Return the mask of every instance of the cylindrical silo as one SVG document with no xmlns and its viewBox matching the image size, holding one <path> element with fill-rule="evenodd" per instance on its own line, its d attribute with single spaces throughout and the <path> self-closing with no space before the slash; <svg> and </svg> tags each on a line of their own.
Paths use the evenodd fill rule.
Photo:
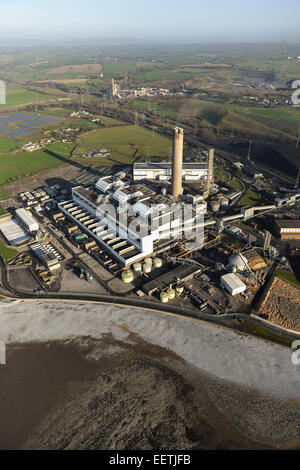
<svg viewBox="0 0 300 470">
<path fill-rule="evenodd" d="M 146 273 L 150 273 L 152 269 L 152 266 L 148 263 L 144 263 L 143 266 L 143 272 Z"/>
<path fill-rule="evenodd" d="M 161 302 L 163 303 L 167 303 L 169 299 L 168 294 L 164 292 L 161 292 L 160 297 Z"/>
<path fill-rule="evenodd" d="M 133 281 L 133 274 L 131 270 L 127 270 L 122 272 L 122 279 L 124 283 L 129 283 Z"/>
<path fill-rule="evenodd" d="M 141 272 L 142 270 L 142 264 L 140 263 L 134 263 L 133 267 L 135 272 Z"/>
<path fill-rule="evenodd" d="M 174 299 L 176 294 L 174 289 L 170 288 L 167 291 L 168 298 L 171 300 Z"/>
<path fill-rule="evenodd" d="M 176 289 L 176 295 L 179 296 L 182 294 L 184 289 L 183 286 L 177 286 Z"/>
<path fill-rule="evenodd" d="M 161 267 L 162 265 L 162 259 L 157 257 L 155 258 L 154 259 L 154 267 L 157 268 Z"/>
</svg>

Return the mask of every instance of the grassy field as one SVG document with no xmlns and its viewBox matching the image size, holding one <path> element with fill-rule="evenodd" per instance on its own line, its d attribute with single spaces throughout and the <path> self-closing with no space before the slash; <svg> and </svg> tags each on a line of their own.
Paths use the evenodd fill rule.
<svg viewBox="0 0 300 470">
<path fill-rule="evenodd" d="M 225 182 L 229 180 L 230 179 L 230 175 L 228 173 L 217 168 L 215 168 L 214 171 L 214 176 L 216 180 L 216 181 L 221 182 Z"/>
<path fill-rule="evenodd" d="M 262 200 L 259 194 L 255 193 L 252 189 L 249 189 L 240 203 L 241 206 L 245 206 L 249 205 L 253 206 L 261 204 Z"/>
<path fill-rule="evenodd" d="M 74 147 L 74 144 L 68 143 L 62 143 L 49 144 L 45 149 L 42 149 L 31 152 L 20 151 L 12 155 L 0 155 L 0 184 L 4 184 L 13 180 L 18 179 L 31 174 L 66 163 L 70 159 L 70 155 Z"/>
<path fill-rule="evenodd" d="M 300 288 L 300 283 L 292 272 L 278 269 L 278 270 L 275 271 L 275 275 L 279 278 L 291 284 L 295 287 Z"/>
<path fill-rule="evenodd" d="M 5 198 L 9 196 L 9 195 L 0 185 L 0 200 Z"/>
<path fill-rule="evenodd" d="M 231 186 L 235 189 L 239 191 L 242 191 L 243 187 L 241 183 L 238 179 L 234 178 L 230 183 Z"/>
<path fill-rule="evenodd" d="M 124 125 L 128 125 L 128 123 L 124 121 L 123 121 L 113 118 L 101 115 L 96 117 L 100 118 L 102 124 L 106 127 L 111 127 Z"/>
<path fill-rule="evenodd" d="M 14 258 L 18 253 L 19 252 L 12 248 L 10 248 L 5 246 L 1 240 L 0 241 L 0 255 L 3 257 L 4 261 L 8 261 L 10 259 Z"/>
<path fill-rule="evenodd" d="M 6 212 L 3 208 L 4 207 L 0 206 L 0 216 L 4 215 Z"/>
<path fill-rule="evenodd" d="M 14 139 L 6 137 L 2 138 L 0 136 L 0 154 L 3 153 L 7 153 L 17 149 L 22 145 L 19 140 Z"/>
<path fill-rule="evenodd" d="M 104 74 L 112 77 L 117 76 L 123 75 L 127 73 L 133 73 L 139 70 L 144 70 L 142 69 L 151 70 L 157 68 L 157 65 L 151 62 L 145 62 L 140 61 L 136 62 L 124 62 L 108 63 L 104 63 Z"/>
<path fill-rule="evenodd" d="M 79 139 L 79 146 L 76 150 L 76 154 L 81 155 L 95 148 L 105 148 L 112 149 L 112 154 L 111 161 L 114 163 L 118 162 L 123 163 L 132 163 L 133 156 L 143 158 L 147 156 L 152 157 L 167 158 L 170 154 L 171 144 L 171 140 L 165 137 L 138 126 L 131 125 L 129 126 L 111 127 L 97 130 L 81 135 Z M 101 163 L 103 163 L 104 159 L 100 159 Z"/>
<path fill-rule="evenodd" d="M 298 79 L 300 75 L 300 60 L 268 60 L 264 59 L 260 60 L 255 59 L 253 60 L 241 61 L 236 64 L 238 67 L 254 69 L 274 72 L 285 76 L 289 78 L 293 78 Z"/>
<path fill-rule="evenodd" d="M 263 136 L 265 135 L 272 136 L 284 135 L 296 137 L 300 128 L 300 113 L 297 109 L 269 108 L 261 108 L 249 107 L 226 103 L 217 103 L 209 101 L 192 98 L 174 98 L 167 100 L 158 100 L 152 101 L 136 100 L 127 105 L 130 108 L 142 112 L 147 112 L 151 111 L 163 117 L 167 117 L 178 120 L 182 119 L 197 118 L 201 126 L 232 130 L 242 130 Z"/>
<path fill-rule="evenodd" d="M 0 111 L 6 107 L 35 102 L 41 101 L 53 98 L 53 96 L 36 92 L 31 91 L 20 88 L 7 88 L 6 93 L 6 104 L 0 104 Z"/>
<path fill-rule="evenodd" d="M 162 70 L 158 70 L 146 72 L 134 75 L 134 78 L 138 80 L 152 81 L 159 80 L 185 80 L 201 75 L 201 69 L 177 69 L 175 70 L 165 69 Z"/>
</svg>

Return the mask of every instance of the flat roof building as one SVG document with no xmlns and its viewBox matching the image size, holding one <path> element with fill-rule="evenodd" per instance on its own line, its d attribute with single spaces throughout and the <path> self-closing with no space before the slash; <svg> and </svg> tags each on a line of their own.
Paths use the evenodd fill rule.
<svg viewBox="0 0 300 470">
<path fill-rule="evenodd" d="M 26 243 L 30 240 L 30 236 L 28 232 L 21 226 L 19 222 L 10 215 L 6 216 L 7 217 L 0 218 L 0 230 L 5 239 L 9 244 L 14 245 L 21 245 Z"/>
<path fill-rule="evenodd" d="M 194 227 L 206 210 L 206 203 L 201 203 L 196 205 L 170 202 L 170 198 L 156 192 L 142 184 L 132 184 L 124 179 L 109 177 L 100 178 L 94 188 L 84 188 L 79 186 L 72 189 L 72 200 L 59 203 L 58 206 L 62 212 L 78 226 L 97 241 L 115 259 L 123 265 L 129 265 L 153 253 L 157 244 L 166 240 L 182 238 L 180 231 L 188 239 L 194 238 L 197 232 L 191 233 Z"/>
<path fill-rule="evenodd" d="M 39 225 L 30 212 L 23 208 L 20 208 L 15 211 L 16 216 L 18 219 L 30 233 L 39 231 Z"/>
<path fill-rule="evenodd" d="M 234 296 L 243 292 L 246 290 L 246 285 L 240 280 L 238 276 L 237 276 L 233 273 L 228 273 L 228 274 L 221 276 L 221 287 L 225 288 L 232 296 Z"/>
<path fill-rule="evenodd" d="M 284 220 L 279 219 L 275 219 L 275 228 L 278 235 L 281 239 L 288 240 L 300 240 L 300 220 L 294 219 L 289 220 L 283 219 Z"/>
<path fill-rule="evenodd" d="M 133 180 L 136 181 L 144 179 L 167 181 L 172 180 L 172 162 L 139 162 L 133 164 Z M 207 163 L 203 162 L 204 163 L 183 162 L 182 167 L 182 177 L 184 181 L 195 181 L 207 178 L 208 171 L 208 167 Z"/>
</svg>

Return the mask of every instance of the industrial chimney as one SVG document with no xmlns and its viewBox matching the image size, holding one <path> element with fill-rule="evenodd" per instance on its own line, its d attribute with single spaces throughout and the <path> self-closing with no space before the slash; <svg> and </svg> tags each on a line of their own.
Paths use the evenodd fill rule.
<svg viewBox="0 0 300 470">
<path fill-rule="evenodd" d="M 183 154 L 183 129 L 175 126 L 174 131 L 173 145 L 172 156 L 172 194 L 174 198 L 178 198 L 178 196 L 182 194 L 182 176 Z"/>
</svg>

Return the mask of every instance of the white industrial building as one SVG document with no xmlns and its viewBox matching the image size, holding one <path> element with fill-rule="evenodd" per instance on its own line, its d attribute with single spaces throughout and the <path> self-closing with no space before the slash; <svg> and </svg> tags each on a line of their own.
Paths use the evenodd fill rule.
<svg viewBox="0 0 300 470">
<path fill-rule="evenodd" d="M 30 236 L 18 222 L 18 221 L 9 216 L 0 219 L 0 230 L 5 239 L 9 244 L 14 245 L 21 245 L 25 243 L 30 240 Z"/>
<path fill-rule="evenodd" d="M 235 273 L 229 273 L 222 276 L 221 277 L 221 287 L 225 288 L 232 296 L 234 296 L 243 292 L 246 290 L 246 286 Z"/>
<path fill-rule="evenodd" d="M 246 271 L 244 270 L 248 269 L 248 262 L 247 258 L 240 253 L 236 253 L 229 257 L 229 265 L 236 269 L 237 270 L 242 271 Z"/>
<path fill-rule="evenodd" d="M 59 208 L 84 231 L 92 237 L 110 253 L 116 260 L 124 265 L 128 265 L 153 253 L 162 240 L 178 238 L 178 232 L 188 225 L 192 226 L 206 210 L 206 203 L 200 203 L 191 210 L 190 219 L 177 217 L 172 210 L 172 204 L 170 207 L 170 198 L 156 193 L 142 184 L 132 184 L 128 181 L 108 176 L 98 180 L 94 188 L 86 189 L 80 186 L 72 189 L 72 200 L 59 203 Z M 185 207 L 181 202 L 178 207 Z M 107 207 L 111 209 L 107 212 Z"/>
<path fill-rule="evenodd" d="M 172 179 L 172 162 L 140 162 L 134 164 L 133 169 L 133 180 L 136 181 L 144 179 L 154 180 L 158 180 L 167 181 Z M 197 181 L 201 179 L 207 179 L 208 171 L 208 166 L 206 162 L 201 163 L 197 163 L 183 162 L 182 167 L 182 177 L 184 181 Z"/>
<path fill-rule="evenodd" d="M 39 229 L 39 225 L 30 212 L 23 208 L 18 208 L 15 212 L 17 218 L 24 226 L 30 233 L 37 232 Z"/>
</svg>

